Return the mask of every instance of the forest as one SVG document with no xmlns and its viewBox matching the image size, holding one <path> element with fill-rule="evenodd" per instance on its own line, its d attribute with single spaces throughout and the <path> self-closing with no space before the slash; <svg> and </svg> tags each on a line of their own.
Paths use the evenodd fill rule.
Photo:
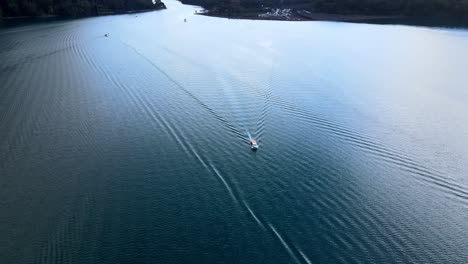
<svg viewBox="0 0 468 264">
<path fill-rule="evenodd" d="M 376 15 L 409 16 L 442 17 L 463 18 L 468 20 L 468 0 L 182 0 L 183 3 L 200 5 L 209 10 L 216 9 L 219 13 L 226 12 L 233 13 L 251 10 L 259 9 L 263 6 L 279 8 L 294 8 L 299 7 L 313 12 L 352 15 Z"/>
<path fill-rule="evenodd" d="M 31 17 L 52 15 L 72 17 L 81 16 L 89 16 L 112 13 L 119 13 L 131 11 L 141 10 L 160 9 L 165 8 L 164 4 L 159 0 L 155 1 L 149 0 L 0 0 L 0 17 L 16 17 L 27 16 Z"/>
<path fill-rule="evenodd" d="M 312 12 L 351 15 L 380 15 L 403 16 L 448 17 L 468 20 L 468 0 L 180 0 L 186 4 L 199 5 L 217 14 L 238 14 L 244 12 L 258 11 L 265 7 L 303 9 Z M 158 9 L 165 8 L 165 4 L 158 0 L 154 1 L 150 0 L 0 0 L 0 17 L 37 16 L 57 15 L 62 16 L 89 16 L 102 14 L 115 13 L 139 10 Z"/>
</svg>

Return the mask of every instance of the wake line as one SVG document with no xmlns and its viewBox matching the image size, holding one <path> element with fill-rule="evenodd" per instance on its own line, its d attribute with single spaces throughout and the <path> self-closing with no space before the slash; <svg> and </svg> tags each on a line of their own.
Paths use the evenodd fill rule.
<svg viewBox="0 0 468 264">
<path fill-rule="evenodd" d="M 265 226 L 250 207 L 244 199 L 238 199 L 233 190 L 226 180 L 214 165 L 204 160 L 192 146 L 184 147 L 188 143 L 181 139 L 177 135 L 176 129 L 171 127 L 163 117 L 160 117 L 162 122 L 165 124 L 166 129 L 169 129 L 176 140 L 183 148 L 187 153 L 187 149 L 192 152 L 204 167 L 208 170 L 214 173 L 220 180 L 223 184 L 227 190 L 231 198 L 235 203 L 239 205 L 239 200 L 242 200 L 242 203 L 249 213 L 249 214 L 262 229 L 266 230 Z M 218 115 L 208 107 L 190 92 L 180 85 L 180 84 L 167 74 L 151 61 L 138 52 L 137 50 L 130 46 L 135 52 L 141 56 L 157 69 L 177 86 L 198 102 L 213 114 L 216 116 Z M 276 229 L 270 224 L 268 224 L 285 249 L 288 251 L 289 255 L 293 258 L 296 263 L 301 263 L 290 247 Z M 301 256 L 307 264 L 311 263 L 306 256 L 301 250 L 300 252 Z M 152 112 L 151 111 L 146 103 L 143 103 L 148 112 Z M 157 120 L 156 116 L 152 113 L 149 113 L 153 118 Z M 248 136 L 251 138 L 250 132 L 246 130 Z"/>
<path fill-rule="evenodd" d="M 243 81 L 238 77 L 231 74 L 232 78 L 243 84 L 239 86 L 247 86 L 248 92 L 256 95 L 264 99 L 264 104 L 257 119 L 256 124 L 256 130 L 255 130 L 257 138 L 259 139 L 263 136 L 264 132 L 265 123 L 268 115 L 271 111 L 271 104 L 272 90 L 271 85 L 266 85 L 266 90 L 258 89 L 257 85 L 253 85 L 248 82 Z"/>
<path fill-rule="evenodd" d="M 229 130 L 237 135 L 240 139 L 245 140 L 244 135 L 233 125 L 226 119 L 218 114 L 218 113 L 211 108 L 200 100 L 200 99 L 174 79 L 168 74 L 146 57 L 138 51 L 132 46 L 128 44 L 123 41 L 120 41 L 125 45 L 133 50 L 146 60 L 159 71 L 162 73 L 170 80 L 180 89 L 182 89 L 185 93 L 191 97 L 196 101 L 204 108 L 208 111 L 216 118 L 222 122 Z M 196 62 L 171 50 L 163 45 L 162 49 L 168 53 L 174 56 L 181 58 L 189 63 L 205 69 L 211 72 L 210 68 L 202 64 Z M 263 124 L 266 114 L 264 113 L 266 109 L 264 109 L 257 122 L 261 122 L 261 130 L 263 130 Z M 270 105 L 270 101 L 266 101 L 264 108 Z M 249 134 L 249 139 L 253 139 L 252 138 Z M 261 131 L 260 134 L 263 134 L 263 131 Z M 268 92 L 271 94 L 271 91 Z"/>
<path fill-rule="evenodd" d="M 3 32 L 0 33 L 0 36 L 9 34 L 21 32 L 34 30 L 35 31 L 39 30 L 37 29 L 42 29 L 52 27 L 57 27 L 57 28 L 62 26 L 62 24 L 53 24 L 53 25 L 37 26 L 32 26 L 24 28 L 17 29 L 15 30 L 11 30 Z"/>
<path fill-rule="evenodd" d="M 268 225 L 283 246 L 294 261 L 299 264 L 301 263 L 296 255 L 281 235 L 271 223 L 268 223 Z M 237 204 L 239 204 L 239 200 L 234 193 L 230 186 L 221 174 L 216 168 L 213 164 L 209 163 L 211 168 L 222 182 L 228 191 L 231 197 L 235 202 Z M 266 231 L 266 228 L 262 221 L 260 220 L 244 199 L 240 199 L 245 208 L 249 213 L 249 214 L 261 228 L 264 231 Z M 308 264 L 312 263 L 307 256 L 303 253 L 301 249 L 293 245 L 294 247 L 299 253 L 302 259 Z"/>
<path fill-rule="evenodd" d="M 237 203 L 238 203 L 238 199 L 235 196 L 231 188 L 224 178 L 215 167 L 211 164 L 210 165 L 210 166 L 215 173 L 222 182 L 228 191 L 232 199 Z"/>
<path fill-rule="evenodd" d="M 253 218 L 262 229 L 265 230 L 265 226 L 264 225 L 255 214 L 251 209 L 249 205 L 244 201 L 243 202 L 243 203 L 245 207 Z"/>
<path fill-rule="evenodd" d="M 34 89 L 30 89 L 33 81 L 44 75 L 44 72 L 47 67 L 38 67 L 39 70 L 33 72 L 30 78 L 22 78 L 17 74 L 8 74 L 13 70 L 23 71 L 28 64 L 37 61 L 41 64 L 38 66 L 45 66 L 42 59 L 47 57 L 69 49 L 76 45 L 70 45 L 37 55 L 27 55 L 17 62 L 0 68 L 0 76 L 7 75 L 5 79 L 0 82 L 0 86 L 7 87 L 0 92 L 0 98 L 10 98 L 11 104 L 0 113 L 0 121 L 12 129 L 5 130 L 3 137 L 6 143 L 0 143 L 0 165 L 13 157 L 12 153 L 14 153 L 15 147 L 19 142 L 25 142 L 31 139 L 33 130 L 27 130 L 32 126 L 36 126 L 37 119 L 33 120 L 28 116 L 27 111 L 19 111 L 27 106 L 30 109 L 35 109 L 41 113 L 37 118 L 43 118 L 44 112 L 43 108 L 38 105 L 39 95 L 48 95 L 52 89 L 41 85 Z M 18 130 L 20 125 L 27 129 L 21 129 L 21 133 L 13 133 Z M 11 58 L 7 54 L 6 58 Z"/>
<path fill-rule="evenodd" d="M 179 135 L 178 131 L 174 128 L 161 116 L 151 107 L 149 103 L 145 100 L 137 93 L 132 90 L 127 89 L 123 84 L 121 84 L 115 76 L 107 74 L 103 69 L 102 72 L 107 79 L 108 79 L 115 85 L 123 92 L 127 94 L 131 99 L 138 107 L 149 115 L 159 126 L 164 127 L 173 139 L 179 144 L 186 154 L 192 153 L 201 162 L 203 166 L 207 167 L 206 163 L 204 162 L 190 144 L 186 143 Z"/>
<path fill-rule="evenodd" d="M 157 123 L 161 126 L 165 128 L 176 142 L 182 147 L 186 154 L 191 154 L 196 157 L 196 158 L 205 169 L 214 174 L 219 178 L 227 190 L 230 196 L 235 203 L 235 204 L 239 205 L 239 201 L 235 195 L 233 190 L 226 180 L 211 162 L 205 160 L 189 142 L 187 142 L 182 132 L 180 132 L 177 128 L 172 126 L 165 118 L 157 113 L 147 101 L 144 97 L 137 93 L 132 90 L 128 90 L 121 84 L 111 76 L 107 76 L 112 82 L 131 98 L 134 99 L 132 100 Z M 168 76 L 169 75 L 162 73 L 166 76 L 177 85 L 177 83 Z M 160 69 L 156 65 L 152 65 L 158 69 Z M 183 86 L 179 88 L 184 89 Z"/>
<path fill-rule="evenodd" d="M 308 257 L 298 248 L 297 249 L 299 253 L 307 264 L 312 264 L 312 263 Z"/>
<path fill-rule="evenodd" d="M 252 140 L 252 138 L 250 133 L 247 129 L 246 132 L 249 140 Z"/>
<path fill-rule="evenodd" d="M 137 54 L 145 60 L 162 74 L 169 80 L 177 87 L 184 92 L 198 103 L 209 112 L 217 119 L 223 123 L 228 129 L 230 131 L 237 135 L 240 139 L 244 139 L 242 134 L 239 130 L 223 117 L 216 113 L 214 110 L 204 103 L 196 96 L 168 74 L 161 68 L 156 64 L 145 56 L 134 47 L 121 40 L 120 41 L 122 44 L 131 49 Z"/>
<path fill-rule="evenodd" d="M 173 127 L 165 118 L 158 113 L 148 101 L 148 99 L 143 96 L 137 91 L 133 89 L 129 89 L 122 83 L 120 81 L 118 77 L 112 74 L 108 74 L 107 71 L 95 65 L 92 59 L 88 61 L 97 68 L 95 69 L 102 74 L 132 100 L 134 104 L 151 117 L 152 120 L 160 126 L 165 128 L 171 137 L 179 144 L 186 154 L 193 154 L 203 167 L 208 171 L 215 174 L 225 187 L 234 203 L 239 206 L 240 204 L 239 200 L 242 200 L 242 203 L 252 217 L 261 228 L 265 231 L 265 227 L 249 206 L 246 201 L 239 199 L 234 190 L 222 174 L 209 160 L 205 160 L 189 142 L 187 142 L 182 132 L 177 129 L 177 127 Z"/>
<path fill-rule="evenodd" d="M 275 105 L 287 113 L 291 114 L 297 118 L 312 123 L 317 127 L 344 140 L 350 144 L 356 146 L 362 151 L 366 152 L 372 155 L 380 157 L 382 161 L 397 165 L 399 169 L 410 172 L 413 177 L 435 185 L 448 192 L 465 201 L 468 200 L 468 187 L 452 181 L 444 176 L 440 172 L 434 171 L 420 164 L 412 158 L 395 150 L 375 141 L 368 137 L 361 135 L 357 132 L 341 126 L 310 112 L 299 108 L 285 101 L 276 96 L 273 101 Z"/>
<path fill-rule="evenodd" d="M 268 223 L 268 224 L 270 228 L 274 233 L 281 243 L 286 250 L 296 263 L 301 263 L 290 247 L 285 241 L 281 235 L 279 233 L 274 227 L 272 224 Z"/>
<path fill-rule="evenodd" d="M 271 223 L 268 223 L 269 226 L 272 231 L 274 232 L 276 236 L 282 244 L 285 249 L 287 250 L 290 255 L 296 262 L 297 263 L 301 263 L 298 259 L 296 255 L 291 248 L 286 242 L 280 234 L 276 229 Z M 312 264 L 312 263 L 308 257 L 304 254 L 302 250 L 295 245 L 293 244 L 294 249 L 296 249 L 299 253 L 302 259 L 308 264 Z"/>
<path fill-rule="evenodd" d="M 56 50 L 44 53 L 44 54 L 32 56 L 28 56 L 18 62 L 15 63 L 5 67 L 0 68 L 0 73 L 7 73 L 14 70 L 19 66 L 20 66 L 24 64 L 30 63 L 37 60 L 45 58 L 64 51 L 74 48 L 75 45 L 71 45 Z"/>
<path fill-rule="evenodd" d="M 410 158 L 395 153 L 395 151 L 384 146 L 384 145 L 377 143 L 370 139 L 359 135 L 354 131 L 348 129 L 332 122 L 324 118 L 311 113 L 309 111 L 303 110 L 285 101 L 279 97 L 272 94 L 272 90 L 271 88 L 266 91 L 261 91 L 254 88 L 255 86 L 248 84 L 249 89 L 254 92 L 258 95 L 263 97 L 266 99 L 266 103 L 263 108 L 261 116 L 259 121 L 263 122 L 263 120 L 267 114 L 268 110 L 272 103 L 277 106 L 301 119 L 313 122 L 315 124 L 326 130 L 330 130 L 337 135 L 342 137 L 346 139 L 354 139 L 357 143 L 361 143 L 378 149 L 381 151 L 387 151 L 395 156 L 403 157 L 406 159 Z"/>
<path fill-rule="evenodd" d="M 191 145 L 182 138 L 184 138 L 181 132 L 171 126 L 168 121 L 167 121 L 149 106 L 148 102 L 135 93 L 130 92 L 118 83 L 118 86 L 123 90 L 131 97 L 135 100 L 138 100 L 143 108 L 147 114 L 153 118 L 159 125 L 165 127 L 166 129 L 187 154 L 192 153 L 196 158 L 207 170 L 215 173 L 225 186 L 234 202 L 237 204 L 239 203 L 232 189 L 224 178 L 214 166 L 210 163 L 209 165 Z M 114 81 L 115 84 L 119 82 Z"/>
</svg>

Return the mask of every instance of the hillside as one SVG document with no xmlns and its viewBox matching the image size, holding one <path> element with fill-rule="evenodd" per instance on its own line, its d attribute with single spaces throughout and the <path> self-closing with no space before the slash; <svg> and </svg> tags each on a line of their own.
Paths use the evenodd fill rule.
<svg viewBox="0 0 468 264">
<path fill-rule="evenodd" d="M 447 17 L 459 19 L 468 19 L 468 0 L 181 0 L 183 3 L 199 5 L 207 9 L 209 13 L 216 15 L 231 16 L 236 16 L 248 13 L 261 13 L 268 8 L 276 8 L 291 9 L 293 12 L 302 11 L 313 13 L 320 13 L 359 16 L 392 16 L 423 17 Z"/>
<path fill-rule="evenodd" d="M 147 0 L 0 0 L 0 17 L 15 17 L 28 16 L 32 17 L 37 16 L 46 16 L 50 15 L 67 16 L 75 17 L 76 16 L 89 16 L 107 13 L 118 13 L 141 10 L 153 10 L 165 8 L 164 3 L 159 0 L 155 1 Z"/>
</svg>

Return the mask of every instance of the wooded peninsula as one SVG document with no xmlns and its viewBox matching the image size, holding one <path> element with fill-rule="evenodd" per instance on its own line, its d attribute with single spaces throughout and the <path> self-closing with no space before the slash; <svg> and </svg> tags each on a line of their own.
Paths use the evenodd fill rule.
<svg viewBox="0 0 468 264">
<path fill-rule="evenodd" d="M 57 16 L 71 17 L 100 15 L 105 14 L 122 13 L 135 11 L 164 9 L 165 7 L 164 3 L 159 0 L 154 1 L 150 0 L 0 0 L 0 17 L 18 17 Z"/>
<path fill-rule="evenodd" d="M 234 17 L 242 18 L 244 16 L 250 16 L 263 13 L 269 9 L 284 10 L 300 17 L 314 19 L 314 17 L 318 17 L 317 21 L 326 14 L 340 15 L 334 17 L 342 17 L 346 16 L 353 17 L 391 16 L 396 17 L 417 17 L 448 18 L 460 20 L 468 20 L 468 0 L 180 0 L 186 4 L 199 5 L 206 9 L 206 14 L 215 16 Z"/>
</svg>

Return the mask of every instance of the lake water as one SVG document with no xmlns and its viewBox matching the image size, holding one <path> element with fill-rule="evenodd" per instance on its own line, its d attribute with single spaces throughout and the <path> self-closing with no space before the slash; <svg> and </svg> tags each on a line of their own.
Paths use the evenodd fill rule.
<svg viewBox="0 0 468 264">
<path fill-rule="evenodd" d="M 168 0 L 164 11 L 26 25 L 0 29 L 0 263 L 389 263 L 468 263 L 468 31 L 438 28 L 322 22 L 292 22 L 233 20 L 193 15 L 199 8 Z M 258 140 L 260 149 L 252 153 L 247 143 L 249 136 Z"/>
</svg>

